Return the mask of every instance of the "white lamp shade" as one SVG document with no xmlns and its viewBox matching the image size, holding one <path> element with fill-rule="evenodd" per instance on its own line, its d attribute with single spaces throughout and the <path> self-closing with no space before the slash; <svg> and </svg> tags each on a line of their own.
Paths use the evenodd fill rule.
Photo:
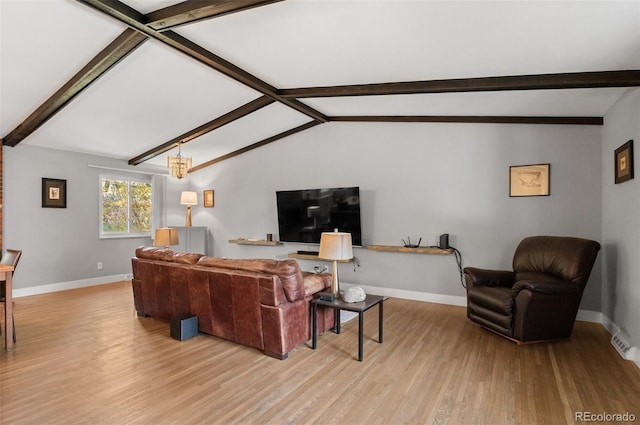
<svg viewBox="0 0 640 425">
<path fill-rule="evenodd" d="M 166 228 L 159 228 L 155 230 L 154 246 L 170 246 L 179 244 L 178 234 L 177 229 L 173 228 L 169 228 L 165 227 Z"/>
<path fill-rule="evenodd" d="M 352 238 L 350 233 L 338 232 L 323 232 L 321 235 L 319 254 L 319 258 L 330 260 L 348 260 L 353 258 Z"/>
<path fill-rule="evenodd" d="M 181 192 L 181 198 L 180 203 L 183 205 L 197 205 L 197 192 L 191 191 L 185 191 Z"/>
</svg>

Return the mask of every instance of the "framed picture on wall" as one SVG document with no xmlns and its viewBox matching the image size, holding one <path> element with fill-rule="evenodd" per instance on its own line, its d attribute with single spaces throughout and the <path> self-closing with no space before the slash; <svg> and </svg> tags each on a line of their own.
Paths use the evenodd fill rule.
<svg viewBox="0 0 640 425">
<path fill-rule="evenodd" d="M 42 178 L 42 208 L 66 208 L 67 198 L 66 180 L 47 178 Z"/>
<path fill-rule="evenodd" d="M 615 184 L 621 183 L 630 180 L 634 178 L 633 146 L 633 140 L 630 140 L 615 150 L 615 174 L 614 178 Z"/>
<path fill-rule="evenodd" d="M 515 197 L 544 196 L 550 196 L 550 164 L 538 164 L 511 166 L 509 174 L 509 197 Z"/>
<path fill-rule="evenodd" d="M 204 202 L 204 207 L 214 207 L 214 190 L 204 190 L 203 196 Z"/>
</svg>

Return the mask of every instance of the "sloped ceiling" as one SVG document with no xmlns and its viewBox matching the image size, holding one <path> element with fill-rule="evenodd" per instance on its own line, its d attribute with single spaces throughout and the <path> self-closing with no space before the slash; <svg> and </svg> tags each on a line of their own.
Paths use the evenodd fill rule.
<svg viewBox="0 0 640 425">
<path fill-rule="evenodd" d="M 147 0 L 108 1 L 94 0 L 0 0 L 0 130 L 5 146 L 31 145 L 95 154 L 140 163 L 165 164 L 167 154 L 183 141 L 182 154 L 193 157 L 195 172 L 234 155 L 316 125 L 340 121 L 552 122 L 598 125 L 609 108 L 630 87 L 640 86 L 640 1 L 392 1 L 293 1 L 201 1 L 183 2 Z M 184 18 L 177 27 L 171 16 Z"/>
</svg>

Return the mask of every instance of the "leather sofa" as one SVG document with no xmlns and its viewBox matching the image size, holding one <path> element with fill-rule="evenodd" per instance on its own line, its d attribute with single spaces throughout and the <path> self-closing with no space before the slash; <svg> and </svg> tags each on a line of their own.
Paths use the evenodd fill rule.
<svg viewBox="0 0 640 425">
<path fill-rule="evenodd" d="M 581 238 L 554 236 L 535 236 L 522 239 L 513 256 L 513 270 L 491 270 L 468 267 L 464 268 L 467 291 L 467 315 L 470 320 L 518 343 L 548 340 L 570 337 L 583 293 L 600 247 L 598 242 Z"/>
<path fill-rule="evenodd" d="M 138 247 L 132 260 L 134 305 L 138 315 L 167 320 L 176 315 L 188 313 L 198 316 L 198 331 L 262 350 L 265 354 L 280 359 L 287 359 L 289 351 L 311 339 L 311 300 L 316 293 L 331 287 L 331 275 L 326 273 L 316 274 L 301 271 L 296 260 L 250 259 L 228 259 L 205 256 L 200 254 L 176 252 L 153 247 Z M 334 327 L 334 316 L 330 308 L 318 313 L 318 331 L 322 332 Z"/>
</svg>

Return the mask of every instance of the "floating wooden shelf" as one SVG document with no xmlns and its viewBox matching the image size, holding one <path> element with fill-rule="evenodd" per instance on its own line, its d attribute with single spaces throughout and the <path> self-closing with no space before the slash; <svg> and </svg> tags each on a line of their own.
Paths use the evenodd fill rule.
<svg viewBox="0 0 640 425">
<path fill-rule="evenodd" d="M 300 254 L 293 252 L 295 253 L 290 253 L 288 254 L 288 258 L 302 259 L 306 260 L 321 261 L 327 261 L 329 262 L 333 260 L 328 260 L 320 258 L 316 255 L 306 254 Z M 338 260 L 338 262 L 343 263 L 348 263 L 353 261 L 352 259 L 350 260 Z"/>
<path fill-rule="evenodd" d="M 447 255 L 452 254 L 453 250 L 451 249 L 443 249 L 435 247 L 422 247 L 412 248 L 401 246 L 377 245 L 368 245 L 367 249 L 375 251 L 388 252 L 414 253 L 421 254 Z"/>
<path fill-rule="evenodd" d="M 229 240 L 229 243 L 234 243 L 244 245 L 248 245 L 269 246 L 275 246 L 283 244 L 281 243 L 283 242 L 275 241 L 261 240 L 255 239 L 251 239 L 237 238 L 239 239 L 235 239 Z"/>
</svg>

